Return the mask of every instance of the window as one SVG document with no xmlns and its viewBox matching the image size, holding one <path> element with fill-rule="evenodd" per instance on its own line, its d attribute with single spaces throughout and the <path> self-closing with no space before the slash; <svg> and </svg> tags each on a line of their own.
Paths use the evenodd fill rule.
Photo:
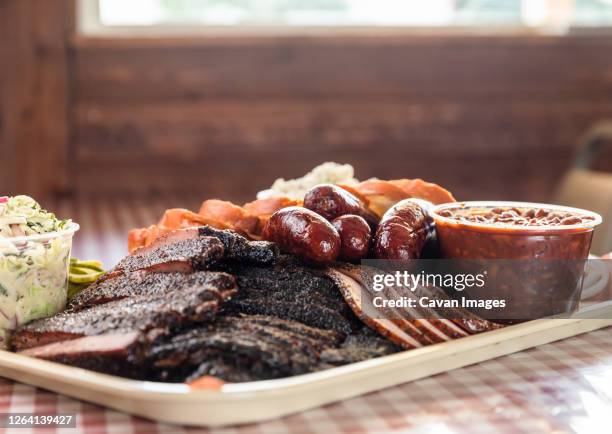
<svg viewBox="0 0 612 434">
<path fill-rule="evenodd" d="M 288 30 L 297 28 L 412 27 L 532 27 L 560 31 L 566 30 L 570 27 L 599 27 L 612 26 L 612 0 L 128 0 L 81 0 L 82 29 L 86 32 L 110 32 L 123 30 L 154 32 L 167 30 L 200 31 L 219 29 L 258 30 L 274 28 Z"/>
</svg>

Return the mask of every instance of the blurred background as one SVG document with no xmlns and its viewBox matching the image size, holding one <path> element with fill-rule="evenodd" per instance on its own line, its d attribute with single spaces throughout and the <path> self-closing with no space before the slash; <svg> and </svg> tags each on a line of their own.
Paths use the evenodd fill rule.
<svg viewBox="0 0 612 434">
<path fill-rule="evenodd" d="M 612 0 L 66 0 L 0 0 L 0 141 L 0 193 L 29 193 L 43 200 L 101 200 L 105 198 L 167 198 L 161 207 L 184 195 L 198 199 L 218 197 L 239 202 L 250 200 L 277 177 L 296 178 L 325 160 L 353 164 L 358 178 L 421 178 L 444 185 L 460 199 L 505 199 L 572 202 L 603 212 L 612 212 L 612 147 L 605 121 L 612 120 Z M 597 182 L 582 174 L 594 168 Z M 576 164 L 582 169 L 578 177 L 571 170 Z M 588 147 L 587 157 L 578 151 Z"/>
</svg>

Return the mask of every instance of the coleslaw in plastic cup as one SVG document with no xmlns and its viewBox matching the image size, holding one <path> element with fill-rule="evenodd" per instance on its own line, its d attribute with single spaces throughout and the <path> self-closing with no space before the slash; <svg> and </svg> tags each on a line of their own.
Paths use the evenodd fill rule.
<svg viewBox="0 0 612 434">
<path fill-rule="evenodd" d="M 68 271 L 74 232 L 79 231 L 79 225 L 69 220 L 60 220 L 40 207 L 34 200 L 26 196 L 17 196 L 13 198 L 0 197 L 0 348 L 6 347 L 12 330 L 32 320 L 53 315 L 64 309 L 66 304 L 68 281 Z"/>
</svg>

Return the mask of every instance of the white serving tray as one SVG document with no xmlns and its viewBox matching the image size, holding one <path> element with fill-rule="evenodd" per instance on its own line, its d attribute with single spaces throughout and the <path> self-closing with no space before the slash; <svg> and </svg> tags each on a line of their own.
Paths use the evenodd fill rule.
<svg viewBox="0 0 612 434">
<path fill-rule="evenodd" d="M 201 426 L 217 426 L 255 422 L 274 418 L 433 375 L 612 325 L 612 302 L 604 302 L 581 310 L 569 319 L 546 319 L 536 320 L 477 335 L 323 371 L 284 379 L 237 384 L 224 384 L 220 390 L 193 390 L 185 384 L 170 384 L 129 380 L 32 358 L 0 350 L 0 375 L 21 382 L 87 401 L 161 422 Z"/>
</svg>

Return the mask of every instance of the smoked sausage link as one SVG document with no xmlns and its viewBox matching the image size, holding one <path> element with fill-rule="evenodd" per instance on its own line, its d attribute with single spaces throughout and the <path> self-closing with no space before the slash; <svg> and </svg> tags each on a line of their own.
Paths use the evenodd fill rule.
<svg viewBox="0 0 612 434">
<path fill-rule="evenodd" d="M 366 257 L 370 248 L 371 238 L 371 231 L 370 227 L 362 217 L 355 215 L 343 215 L 333 220 L 332 224 L 336 229 L 340 235 L 341 243 L 340 259 L 349 262 L 357 262 Z"/>
<path fill-rule="evenodd" d="M 433 233 L 433 221 L 420 201 L 416 201 L 412 199 L 406 199 L 397 203 L 384 214 L 379 224 L 375 235 L 374 246 L 374 252 L 377 259 L 406 260 L 419 259 L 426 243 Z"/>
<path fill-rule="evenodd" d="M 360 216 L 365 219 L 372 228 L 375 228 L 378 221 L 378 217 L 364 205 L 360 199 L 346 190 L 333 184 L 320 184 L 310 189 L 306 194 L 304 198 L 304 207 L 313 211 L 322 216 L 330 222 L 339 216 L 351 214 Z"/>
<path fill-rule="evenodd" d="M 335 261 L 340 253 L 341 243 L 339 234 L 329 222 L 314 212 L 301 207 L 286 207 L 272 214 L 263 231 L 264 240 L 275 242 L 282 251 L 292 254 L 308 262 L 319 264 L 323 264 Z"/>
</svg>

